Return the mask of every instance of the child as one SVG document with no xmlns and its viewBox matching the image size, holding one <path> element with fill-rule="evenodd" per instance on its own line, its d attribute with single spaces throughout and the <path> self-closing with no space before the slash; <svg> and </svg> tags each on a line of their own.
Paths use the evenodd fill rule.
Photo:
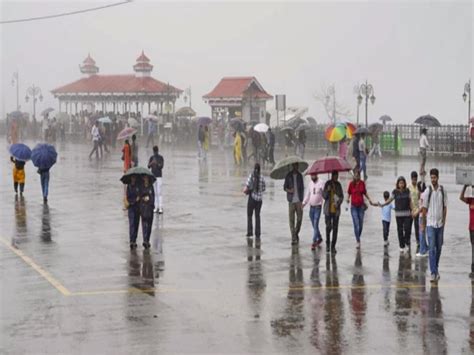
<svg viewBox="0 0 474 355">
<path fill-rule="evenodd" d="M 426 238 L 426 230 L 422 230 L 420 227 L 419 232 L 419 237 L 418 235 L 420 248 L 418 253 L 416 253 L 416 257 L 427 257 L 429 249 L 428 248 L 428 244 Z M 412 216 L 418 216 L 420 225 L 421 225 L 422 221 L 422 217 L 421 208 L 423 206 L 422 202 L 422 195 L 426 189 L 426 185 L 423 180 L 417 183 L 417 188 L 419 193 L 419 197 L 418 208 L 412 211 Z"/>
<path fill-rule="evenodd" d="M 25 169 L 24 171 L 25 162 L 20 160 L 15 159 L 12 155 L 10 159 L 13 164 L 14 162 L 13 173 L 14 189 L 16 194 L 18 194 L 18 185 L 20 188 L 20 195 L 23 195 L 25 183 Z"/>
<path fill-rule="evenodd" d="M 391 203 L 382 207 L 382 218 L 383 232 L 384 246 L 388 246 L 389 244 L 388 238 L 391 219 L 391 211 L 393 208 L 393 204 Z M 390 194 L 388 191 L 384 191 L 383 196 L 383 197 L 386 203 L 390 198 Z M 381 205 L 379 202 L 379 206 Z"/>
</svg>

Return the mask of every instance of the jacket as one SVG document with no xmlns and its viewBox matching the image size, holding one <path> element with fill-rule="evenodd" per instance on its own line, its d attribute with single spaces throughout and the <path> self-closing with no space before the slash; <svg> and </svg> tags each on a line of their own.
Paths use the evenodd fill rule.
<svg viewBox="0 0 474 355">
<path fill-rule="evenodd" d="M 304 183 L 302 174 L 298 172 L 296 180 L 297 180 L 297 190 L 300 203 L 301 202 L 303 202 L 304 198 Z M 294 184 L 293 177 L 293 171 L 291 171 L 286 175 L 284 185 L 283 187 L 286 192 L 287 190 L 288 189 L 292 189 Z M 287 200 L 290 204 L 291 203 L 293 199 L 293 193 L 291 193 L 287 192 Z"/>
<path fill-rule="evenodd" d="M 154 211 L 154 204 L 155 198 L 154 189 L 152 185 L 150 185 L 146 187 L 142 185 L 140 188 L 140 215 L 145 219 L 152 219 Z"/>
<path fill-rule="evenodd" d="M 162 170 L 164 166 L 164 161 L 163 157 L 159 154 L 154 154 L 154 155 L 150 157 L 148 165 L 148 167 L 152 172 L 155 177 L 162 177 Z"/>
<path fill-rule="evenodd" d="M 127 187 L 127 191 L 126 191 L 128 206 L 129 208 L 138 206 L 137 199 L 140 195 L 140 189 L 138 183 L 137 183 L 134 185 L 128 184 Z"/>
<path fill-rule="evenodd" d="M 330 190 L 331 184 L 333 184 L 333 180 L 328 180 L 325 184 L 323 191 L 323 197 L 325 201 L 324 203 L 323 210 L 325 216 L 329 216 L 330 214 Z M 341 211 L 341 206 L 344 199 L 344 196 L 342 186 L 338 180 L 334 183 L 335 185 L 335 194 L 338 198 L 338 200 L 336 204 L 336 216 L 339 216 Z"/>
</svg>

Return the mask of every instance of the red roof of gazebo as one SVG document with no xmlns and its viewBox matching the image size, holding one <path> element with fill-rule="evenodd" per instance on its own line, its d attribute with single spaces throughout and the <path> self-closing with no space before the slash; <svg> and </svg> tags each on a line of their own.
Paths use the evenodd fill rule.
<svg viewBox="0 0 474 355">
<path fill-rule="evenodd" d="M 54 94 L 81 93 L 167 93 L 168 85 L 151 77 L 138 77 L 133 74 L 129 75 L 93 75 L 87 78 L 83 78 L 71 83 L 55 89 L 51 91 Z M 169 86 L 169 90 L 172 92 L 183 92 L 179 89 L 170 85 Z"/>
<path fill-rule="evenodd" d="M 205 98 L 228 98 L 245 97 L 246 91 L 251 88 L 253 83 L 255 85 L 255 89 L 252 90 L 252 96 L 259 98 L 267 99 L 271 99 L 274 97 L 267 93 L 260 84 L 255 77 L 224 77 L 211 92 L 203 96 Z"/>
</svg>

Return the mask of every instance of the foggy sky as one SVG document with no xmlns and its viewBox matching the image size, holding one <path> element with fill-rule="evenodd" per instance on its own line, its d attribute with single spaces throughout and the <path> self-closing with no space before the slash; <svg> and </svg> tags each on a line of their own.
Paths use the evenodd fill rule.
<svg viewBox="0 0 474 355">
<path fill-rule="evenodd" d="M 154 66 L 152 76 L 183 89 L 192 86 L 192 103 L 199 115 L 210 115 L 210 109 L 201 98 L 210 91 L 223 76 L 255 76 L 270 94 L 287 94 L 287 105 L 308 106 L 310 115 L 322 122 L 328 122 L 322 106 L 313 97 L 323 84 L 336 83 L 337 96 L 351 109 L 355 119 L 356 102 L 353 86 L 367 79 L 375 86 L 376 103 L 369 106 L 369 121 L 374 121 L 383 114 L 388 114 L 398 122 L 412 123 L 419 115 L 430 113 L 444 123 L 465 123 L 467 119 L 467 106 L 462 100 L 464 84 L 472 74 L 473 46 L 473 6 L 471 2 L 308 2 L 302 3 L 274 2 L 209 2 L 157 2 L 136 0 L 132 3 L 110 9 L 74 16 L 35 22 L 1 25 L 1 84 L 2 89 L 0 109 L 4 113 L 16 109 L 16 90 L 11 86 L 12 72 L 20 70 L 20 99 L 22 110 L 32 112 L 32 104 L 24 101 L 26 88 L 33 83 L 42 88 L 45 99 L 37 111 L 49 106 L 57 108 L 57 102 L 48 91 L 82 77 L 78 67 L 90 51 L 102 74 L 131 74 L 137 57 L 143 48 Z M 83 2 L 1 1 L 0 15 L 3 20 L 51 14 L 115 2 Z M 266 108 L 275 106 L 271 100 Z M 181 99 L 177 107 L 184 105 Z M 361 119 L 365 113 L 361 107 Z"/>
</svg>

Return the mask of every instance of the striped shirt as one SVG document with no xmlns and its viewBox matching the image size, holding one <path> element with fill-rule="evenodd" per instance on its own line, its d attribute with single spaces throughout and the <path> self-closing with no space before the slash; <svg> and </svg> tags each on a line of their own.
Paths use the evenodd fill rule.
<svg viewBox="0 0 474 355">
<path fill-rule="evenodd" d="M 255 186 L 254 174 L 252 172 L 248 177 L 246 185 L 248 189 L 252 187 L 251 196 L 255 201 L 262 201 L 263 193 L 264 192 L 266 188 L 265 181 L 264 177 L 261 175 L 259 175 L 258 186 L 258 191 L 255 190 L 257 190 L 257 186 Z"/>
<path fill-rule="evenodd" d="M 428 201 L 430 190 L 428 187 L 424 192 L 422 196 L 422 203 L 423 207 L 427 209 L 427 226 L 437 228 L 443 227 L 444 223 L 443 222 L 443 205 L 447 208 L 447 191 L 443 188 L 443 193 L 439 185 L 437 191 L 430 185 L 432 192 L 428 207 Z M 443 202 L 443 194 L 444 196 L 444 205 Z"/>
</svg>

